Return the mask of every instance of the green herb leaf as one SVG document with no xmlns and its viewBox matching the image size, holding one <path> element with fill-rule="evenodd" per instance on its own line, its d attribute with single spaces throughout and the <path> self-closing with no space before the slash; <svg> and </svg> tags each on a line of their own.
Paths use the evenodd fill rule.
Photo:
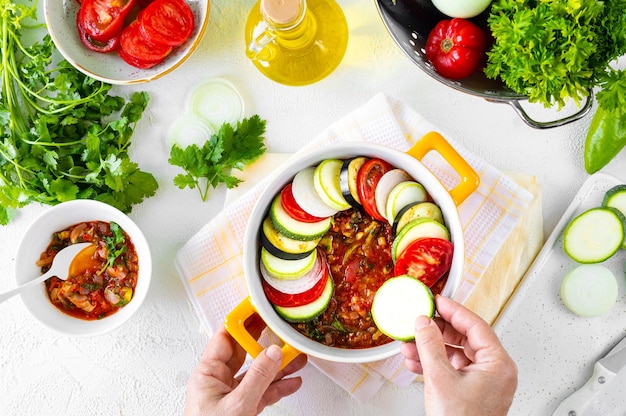
<svg viewBox="0 0 626 416">
<path fill-rule="evenodd" d="M 183 148 L 176 144 L 171 148 L 169 161 L 171 165 L 181 167 L 186 173 L 178 174 L 173 180 L 174 184 L 181 189 L 189 188 L 198 190 L 203 201 L 208 198 L 209 187 L 215 188 L 223 183 L 229 189 L 237 186 L 242 181 L 229 173 L 234 169 L 242 170 L 246 166 L 257 160 L 266 150 L 263 137 L 266 122 L 256 115 L 238 122 L 236 129 L 226 122 L 222 125 L 218 133 L 214 135 L 200 147 L 196 143 Z"/>
</svg>

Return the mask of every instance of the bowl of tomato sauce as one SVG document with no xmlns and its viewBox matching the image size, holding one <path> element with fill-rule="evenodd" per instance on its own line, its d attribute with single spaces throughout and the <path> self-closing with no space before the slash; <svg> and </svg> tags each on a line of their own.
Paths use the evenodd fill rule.
<svg viewBox="0 0 626 416">
<path fill-rule="evenodd" d="M 21 294 L 22 301 L 31 314 L 42 324 L 55 332 L 74 337 L 83 337 L 101 335 L 120 327 L 138 311 L 148 292 L 152 271 L 152 264 L 150 248 L 141 229 L 124 213 L 105 203 L 92 200 L 74 200 L 55 205 L 46 211 L 29 226 L 17 249 L 15 270 L 17 285 L 24 284 L 47 271 L 59 251 L 73 244 L 92 243 L 87 249 L 81 251 L 74 259 L 70 267 L 70 274 L 65 280 L 54 275 L 40 285 L 26 289 Z"/>
<path fill-rule="evenodd" d="M 300 353 L 335 362 L 358 363 L 377 361 L 399 353 L 400 342 L 385 336 L 373 325 L 371 313 L 372 298 L 383 283 L 395 275 L 394 264 L 400 264 L 400 251 L 394 251 L 409 233 L 395 228 L 397 221 L 390 222 L 389 208 L 385 219 L 375 207 L 376 186 L 383 187 L 384 177 L 379 175 L 377 185 L 367 185 L 381 168 L 390 176 L 401 175 L 397 181 L 413 185 L 418 181 L 424 192 L 423 203 L 438 206 L 439 219 L 416 220 L 415 224 L 423 222 L 432 225 L 435 234 L 442 235 L 451 243 L 451 260 L 446 273 L 431 283 L 431 292 L 453 297 L 461 281 L 464 259 L 463 232 L 457 208 L 478 186 L 479 180 L 472 168 L 440 134 L 431 132 L 418 141 L 414 147 L 405 152 L 370 143 L 346 143 L 327 146 L 291 160 L 278 172 L 257 201 L 248 222 L 243 246 L 244 270 L 249 296 L 226 317 L 226 327 L 233 336 L 253 357 L 263 349 L 245 329 L 246 319 L 257 313 L 284 343 L 284 364 Z M 339 165 L 361 158 L 357 176 L 367 191 L 361 194 L 360 203 L 347 203 L 330 191 L 327 200 L 343 201 L 332 209 L 314 202 L 305 204 L 307 189 L 306 178 L 311 169 L 321 169 L 331 183 Z M 449 190 L 420 161 L 430 150 L 441 154 L 458 173 L 460 181 Z M 305 280 L 319 276 L 319 283 L 308 285 Z M 296 204 L 307 213 L 294 213 Z M 309 271 L 302 275 L 298 271 L 301 267 Z M 289 291 L 300 286 L 298 294 Z M 442 227 L 448 231 L 437 234 Z M 303 203 L 291 203 L 292 198 Z M 312 266 L 307 266 L 310 257 Z M 296 229 L 305 222 L 301 230 Z"/>
<path fill-rule="evenodd" d="M 175 70 L 189 57 L 199 44 L 208 25 L 210 6 L 210 0 L 44 0 L 43 4 L 46 26 L 55 45 L 63 57 L 78 70 L 98 80 L 112 84 L 132 84 L 146 82 L 157 79 Z"/>
</svg>

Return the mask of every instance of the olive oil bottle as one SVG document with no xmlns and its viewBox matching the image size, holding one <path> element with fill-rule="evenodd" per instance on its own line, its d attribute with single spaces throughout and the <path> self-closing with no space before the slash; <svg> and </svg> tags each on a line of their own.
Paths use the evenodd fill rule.
<svg viewBox="0 0 626 416">
<path fill-rule="evenodd" d="M 259 0 L 249 14 L 245 30 L 246 54 L 265 76 L 279 83 L 294 86 L 306 85 L 319 81 L 334 71 L 344 56 L 348 40 L 348 26 L 343 12 L 335 0 Z"/>
</svg>

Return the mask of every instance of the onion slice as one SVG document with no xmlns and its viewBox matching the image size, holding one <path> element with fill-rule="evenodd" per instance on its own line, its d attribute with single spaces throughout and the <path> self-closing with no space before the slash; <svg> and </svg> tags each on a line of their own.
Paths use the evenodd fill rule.
<svg viewBox="0 0 626 416">
<path fill-rule="evenodd" d="M 561 299 L 567 308 L 574 313 L 582 317 L 594 317 L 602 315 L 607 312 L 617 300 L 618 290 L 617 280 L 612 272 L 604 266 L 599 264 L 585 264 L 578 266 L 567 273 L 562 282 L 560 292 Z"/>
<path fill-rule="evenodd" d="M 169 148 L 171 149 L 174 145 L 178 145 L 182 149 L 194 144 L 201 148 L 211 137 L 216 132 L 207 121 L 191 114 L 184 114 L 179 118 L 178 118 L 171 128 L 169 136 Z"/>
<path fill-rule="evenodd" d="M 325 256 L 318 254 L 315 264 L 311 270 L 298 279 L 290 280 L 277 278 L 269 274 L 262 261 L 260 261 L 260 271 L 263 278 L 267 283 L 275 289 L 285 294 L 299 294 L 307 291 L 313 288 L 325 274 L 326 263 Z"/>
<path fill-rule="evenodd" d="M 238 122 L 242 120 L 244 115 L 244 102 L 242 96 L 232 83 L 222 78 L 213 78 L 197 87 L 193 92 L 189 101 L 190 112 L 195 115 L 207 121 L 215 131 L 219 130 L 222 124 L 229 123 L 233 128 L 237 127 Z"/>
</svg>

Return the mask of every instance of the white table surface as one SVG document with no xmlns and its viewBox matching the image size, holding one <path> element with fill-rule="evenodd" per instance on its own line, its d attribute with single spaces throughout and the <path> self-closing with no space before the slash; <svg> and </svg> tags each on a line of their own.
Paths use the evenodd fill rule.
<svg viewBox="0 0 626 416">
<path fill-rule="evenodd" d="M 73 339 L 51 333 L 29 315 L 18 296 L 0 305 L 0 415 L 174 415 L 182 412 L 186 382 L 208 338 L 200 330 L 172 263 L 177 250 L 222 208 L 226 189 L 214 190 L 208 202 L 202 203 L 195 190 L 179 190 L 171 182 L 178 169 L 168 165 L 165 138 L 170 124 L 184 112 L 183 104 L 192 88 L 207 78 L 217 76 L 228 79 L 238 87 L 246 102 L 246 116 L 258 114 L 267 121 L 266 143 L 270 152 L 294 152 L 333 122 L 364 103 L 380 91 L 404 101 L 472 151 L 499 168 L 535 174 L 543 189 L 544 230 L 548 236 L 587 176 L 584 170 L 582 153 L 590 116 L 568 126 L 542 131 L 527 127 L 507 105 L 495 104 L 445 87 L 421 72 L 394 43 L 384 27 L 372 1 L 339 0 L 348 20 L 350 39 L 343 63 L 326 79 L 307 87 L 289 87 L 276 84 L 262 76 L 245 56 L 243 27 L 252 2 L 217 0 L 212 3 L 209 26 L 198 49 L 179 69 L 163 78 L 147 84 L 115 88 L 120 95 L 144 89 L 152 98 L 133 138 L 131 153 L 144 170 L 154 173 L 159 183 L 158 194 L 136 207 L 130 215 L 145 232 L 153 251 L 154 267 L 152 286 L 142 309 L 130 322 L 112 333 L 95 338 Z M 301 372 L 305 383 L 299 392 L 263 413 L 269 415 L 387 415 L 423 414 L 422 386 L 419 382 L 403 390 L 388 384 L 365 404 L 357 401 L 309 365 Z M 14 252 L 27 226 L 48 207 L 29 205 L 10 225 L 0 228 L 0 293 L 14 287 Z M 622 152 L 604 171 L 616 175 L 625 174 L 626 152 Z M 557 117 L 556 111 L 531 106 L 540 116 Z M 529 410 L 515 410 L 515 414 L 529 414 Z M 509 348 L 513 356 L 524 352 Z M 520 380 L 520 389 L 524 389 L 525 380 Z"/>
</svg>

